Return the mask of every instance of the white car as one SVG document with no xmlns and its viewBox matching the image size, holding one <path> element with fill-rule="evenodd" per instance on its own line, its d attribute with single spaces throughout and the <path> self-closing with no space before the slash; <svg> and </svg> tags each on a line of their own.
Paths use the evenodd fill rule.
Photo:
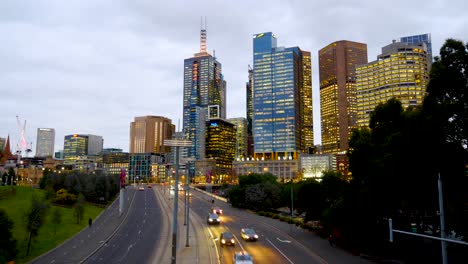
<svg viewBox="0 0 468 264">
<path fill-rule="evenodd" d="M 241 252 L 236 252 L 234 253 L 234 257 L 233 262 L 236 264 L 253 264 L 253 259 L 251 255 L 245 251 L 239 251 Z"/>
</svg>

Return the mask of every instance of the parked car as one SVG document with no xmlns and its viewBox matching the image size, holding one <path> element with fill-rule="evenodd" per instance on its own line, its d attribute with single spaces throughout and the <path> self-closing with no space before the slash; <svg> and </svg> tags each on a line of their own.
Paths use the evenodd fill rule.
<svg viewBox="0 0 468 264">
<path fill-rule="evenodd" d="M 236 252 L 234 253 L 234 257 L 233 262 L 236 264 L 253 264 L 253 259 L 251 255 L 245 251 L 239 251 L 241 252 Z"/>
<path fill-rule="evenodd" d="M 255 233 L 254 229 L 250 228 L 244 228 L 242 229 L 241 230 L 241 235 L 244 240 L 249 241 L 255 241 L 257 240 L 259 236 Z"/>
<path fill-rule="evenodd" d="M 209 225 L 212 224 L 220 224 L 221 221 L 218 215 L 213 213 L 208 213 L 207 218 L 207 222 Z"/>
<path fill-rule="evenodd" d="M 235 244 L 235 240 L 233 234 L 229 232 L 223 232 L 220 237 L 220 243 L 222 247 L 227 246 L 225 245 L 234 246 Z"/>
</svg>

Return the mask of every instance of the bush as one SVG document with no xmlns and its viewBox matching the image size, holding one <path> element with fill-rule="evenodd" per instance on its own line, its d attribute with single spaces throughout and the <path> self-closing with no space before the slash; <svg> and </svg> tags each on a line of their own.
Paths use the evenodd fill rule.
<svg viewBox="0 0 468 264">
<path fill-rule="evenodd" d="M 55 203 L 66 205 L 73 205 L 76 201 L 77 199 L 76 195 L 68 193 L 67 190 L 63 189 L 61 189 L 56 192 L 56 196 L 55 197 L 52 201 Z"/>
</svg>

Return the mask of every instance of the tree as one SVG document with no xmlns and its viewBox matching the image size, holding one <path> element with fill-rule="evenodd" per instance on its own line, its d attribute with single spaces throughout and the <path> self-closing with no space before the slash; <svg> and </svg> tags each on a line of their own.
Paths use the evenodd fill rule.
<svg viewBox="0 0 468 264">
<path fill-rule="evenodd" d="M 60 208 L 55 208 L 52 214 L 51 222 L 54 226 L 54 235 L 55 237 L 56 233 L 57 226 L 61 224 L 62 222 L 62 215 L 60 210 L 58 209 Z"/>
<path fill-rule="evenodd" d="M 13 168 L 9 168 L 8 173 L 8 183 L 6 184 L 11 185 L 15 184 L 14 183 L 15 177 L 16 176 L 15 172 Z"/>
<path fill-rule="evenodd" d="M 5 263 L 14 259 L 17 255 L 18 251 L 16 246 L 17 242 L 12 233 L 13 223 L 9 217 L 4 209 L 0 209 L 0 263 Z"/>
<path fill-rule="evenodd" d="M 252 209 L 257 210 L 261 210 L 266 211 L 279 207 L 280 203 L 280 196 L 281 190 L 277 185 L 267 181 L 264 182 L 247 186 L 245 190 L 245 201 L 247 206 Z"/>
<path fill-rule="evenodd" d="M 26 229 L 29 234 L 29 236 L 26 255 L 29 255 L 31 243 L 35 237 L 37 237 L 39 229 L 44 223 L 48 208 L 48 204 L 46 202 L 42 201 L 35 195 L 33 195 L 31 201 L 31 205 L 29 209 L 25 214 L 26 222 Z"/>
<path fill-rule="evenodd" d="M 79 224 L 83 219 L 84 215 L 84 201 L 85 199 L 83 195 L 81 194 L 79 194 L 77 201 L 74 206 L 74 215 L 76 219 L 77 222 L 75 223 Z"/>
</svg>

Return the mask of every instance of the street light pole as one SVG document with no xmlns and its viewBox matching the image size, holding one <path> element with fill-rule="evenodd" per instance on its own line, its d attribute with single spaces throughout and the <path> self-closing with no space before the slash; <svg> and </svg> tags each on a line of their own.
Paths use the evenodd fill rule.
<svg viewBox="0 0 468 264">
<path fill-rule="evenodd" d="M 178 194 L 179 172 L 179 147 L 191 147 L 191 141 L 180 140 L 176 139 L 177 140 L 164 140 L 164 144 L 167 146 L 171 146 L 175 147 L 176 154 L 175 157 L 175 165 L 176 173 L 175 171 L 174 196 L 173 219 L 173 224 L 172 245 L 172 251 L 171 264 L 176 264 L 177 246 L 177 224 L 178 202 Z"/>
</svg>

